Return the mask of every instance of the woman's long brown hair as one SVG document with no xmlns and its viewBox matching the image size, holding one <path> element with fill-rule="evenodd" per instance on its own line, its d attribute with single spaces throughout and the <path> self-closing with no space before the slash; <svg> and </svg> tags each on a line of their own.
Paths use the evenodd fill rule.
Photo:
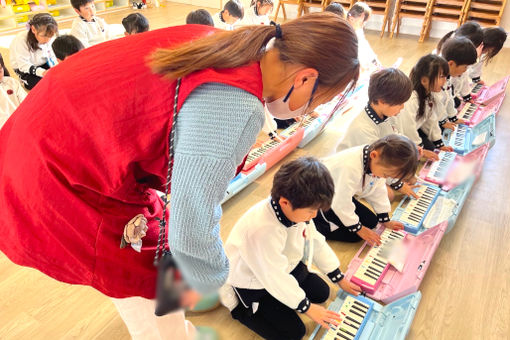
<svg viewBox="0 0 510 340">
<path fill-rule="evenodd" d="M 318 73 L 319 88 L 323 88 L 324 94 L 333 96 L 341 91 L 352 81 L 351 86 L 354 86 L 359 74 L 359 62 L 357 58 L 358 49 L 356 35 L 347 21 L 334 14 L 321 12 L 310 14 L 285 23 L 281 25 L 282 38 L 275 39 L 274 47 L 279 50 L 282 63 L 297 64 L 316 69 Z M 171 79 L 175 79 L 206 68 L 235 68 L 260 60 L 265 52 L 265 47 L 276 34 L 275 26 L 246 26 L 233 31 L 222 31 L 172 49 L 160 49 L 155 51 L 151 57 L 151 66 L 153 71 Z"/>
</svg>

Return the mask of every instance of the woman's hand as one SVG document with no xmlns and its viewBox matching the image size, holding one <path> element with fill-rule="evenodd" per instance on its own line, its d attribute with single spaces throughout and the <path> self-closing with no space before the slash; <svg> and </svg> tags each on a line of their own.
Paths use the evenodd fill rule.
<svg viewBox="0 0 510 340">
<path fill-rule="evenodd" d="M 376 244 L 376 245 L 380 245 L 381 244 L 381 240 L 380 235 L 375 232 L 372 230 L 364 226 L 362 226 L 362 228 L 357 232 L 358 236 L 365 240 L 366 241 L 372 246 Z"/>
<path fill-rule="evenodd" d="M 337 313 L 327 309 L 317 304 L 312 303 L 309 309 L 304 313 L 309 317 L 315 322 L 327 329 L 330 328 L 329 324 L 338 325 L 341 316 Z"/>
<path fill-rule="evenodd" d="M 180 299 L 180 303 L 181 307 L 186 308 L 184 309 L 192 310 L 199 301 L 200 301 L 202 297 L 199 293 L 194 290 L 191 289 L 187 289 L 183 291 L 183 292 Z"/>
</svg>

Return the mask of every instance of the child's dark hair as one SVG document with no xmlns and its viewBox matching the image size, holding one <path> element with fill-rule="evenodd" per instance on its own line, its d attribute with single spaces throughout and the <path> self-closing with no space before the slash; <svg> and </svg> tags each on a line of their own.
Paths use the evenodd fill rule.
<svg viewBox="0 0 510 340">
<path fill-rule="evenodd" d="M 330 208 L 334 193 L 334 183 L 329 171 L 320 161 L 313 157 L 302 157 L 283 165 L 274 176 L 271 194 L 272 199 L 276 201 L 283 197 L 290 201 L 293 209 L 306 208 L 314 208 L 326 210 Z"/>
<path fill-rule="evenodd" d="M 376 141 L 369 146 L 369 153 L 373 151 L 379 151 L 380 159 L 384 166 L 393 167 L 398 169 L 397 174 L 399 181 L 406 181 L 412 178 L 416 173 L 419 162 L 419 153 L 415 143 L 408 138 L 401 135 L 391 134 Z"/>
<path fill-rule="evenodd" d="M 56 57 L 61 60 L 65 60 L 65 58 L 80 51 L 84 49 L 84 47 L 80 40 L 75 37 L 71 35 L 63 35 L 56 38 L 52 44 L 52 48 L 54 52 Z"/>
<path fill-rule="evenodd" d="M 487 65 L 491 59 L 496 55 L 497 55 L 503 46 L 507 38 L 507 34 L 504 29 L 498 26 L 499 27 L 489 27 L 483 29 L 483 51 L 485 54 L 484 60 Z"/>
<path fill-rule="evenodd" d="M 331 12 L 336 14 L 343 18 L 347 17 L 346 16 L 346 13 L 344 8 L 340 3 L 336 2 L 331 2 L 324 10 L 324 11 Z"/>
<path fill-rule="evenodd" d="M 259 2 L 260 6 L 260 7 L 269 5 L 273 7 L 274 5 L 274 4 L 273 0 L 252 0 L 250 4 L 250 7 L 255 7 L 256 12 L 257 10 L 256 6 Z M 258 15 L 257 11 L 256 14 Z"/>
<path fill-rule="evenodd" d="M 349 10 L 347 14 L 348 17 L 357 18 L 363 16 L 363 21 L 366 22 L 370 16 L 372 12 L 371 8 L 364 2 L 356 2 Z"/>
<path fill-rule="evenodd" d="M 483 31 L 481 27 L 478 23 L 473 21 L 470 21 L 465 23 L 459 27 L 455 30 L 448 33 L 438 42 L 437 49 L 437 54 L 441 53 L 444 45 L 447 40 L 452 37 L 465 37 L 469 39 L 473 43 L 476 49 L 483 41 Z"/>
<path fill-rule="evenodd" d="M 44 36 L 51 37 L 58 32 L 58 26 L 54 18 L 48 13 L 41 13 L 34 15 L 28 23 L 30 27 L 27 34 L 27 43 L 30 51 L 35 51 L 40 49 L 38 40 L 33 32 L 32 33 L 31 27 L 34 27 L 37 32 L 43 34 Z"/>
<path fill-rule="evenodd" d="M 149 30 L 149 22 L 148 20 L 145 16 L 140 13 L 132 13 L 127 16 L 128 17 L 123 18 L 122 23 L 124 27 L 126 32 L 129 34 L 143 33 Z"/>
<path fill-rule="evenodd" d="M 449 67 L 447 61 L 442 57 L 434 54 L 430 54 L 420 58 L 416 65 L 412 69 L 409 77 L 412 83 L 413 88 L 417 93 L 419 101 L 419 105 L 417 117 L 419 120 L 425 113 L 425 101 L 431 95 L 423 85 L 421 79 L 424 77 L 428 78 L 429 82 L 429 87 L 434 87 L 439 75 L 447 76 L 449 73 Z"/>
<path fill-rule="evenodd" d="M 212 17 L 210 13 L 204 9 L 199 9 L 189 13 L 186 18 L 186 24 L 197 24 L 210 26 L 214 27 L 214 23 Z"/>
<path fill-rule="evenodd" d="M 229 0 L 224 6 L 223 10 L 228 10 L 229 14 L 234 17 L 241 19 L 243 19 L 244 15 L 244 10 L 243 6 L 240 1 L 236 0 Z"/>
<path fill-rule="evenodd" d="M 447 61 L 454 61 L 458 66 L 463 65 L 471 65 L 477 62 L 477 53 L 476 49 L 474 45 L 468 38 L 464 37 L 454 37 L 447 40 L 443 46 L 441 54 Z"/>
<path fill-rule="evenodd" d="M 370 78 L 368 92 L 369 102 L 376 104 L 381 101 L 389 105 L 399 105 L 405 103 L 411 96 L 413 89 L 412 83 L 408 76 L 398 69 L 394 68 L 386 68 L 373 73 Z"/>
<path fill-rule="evenodd" d="M 84 6 L 91 2 L 95 1 L 93 0 L 71 0 L 71 4 L 73 8 L 77 9 L 79 11 L 81 6 Z"/>
<path fill-rule="evenodd" d="M 4 76 L 10 76 L 10 74 L 5 65 L 2 55 L 0 53 L 0 67 L 2 67 L 4 71 Z"/>
</svg>

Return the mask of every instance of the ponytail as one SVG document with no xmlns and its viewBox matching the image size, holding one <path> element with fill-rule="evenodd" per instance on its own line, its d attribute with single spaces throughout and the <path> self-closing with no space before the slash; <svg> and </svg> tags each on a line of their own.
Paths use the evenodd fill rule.
<svg viewBox="0 0 510 340">
<path fill-rule="evenodd" d="M 373 151 L 379 151 L 380 159 L 384 166 L 393 167 L 398 168 L 397 175 L 399 181 L 405 181 L 411 178 L 415 175 L 419 162 L 419 153 L 415 143 L 405 136 L 393 134 L 391 134 L 376 141 L 369 146 L 369 153 Z"/>
<path fill-rule="evenodd" d="M 28 23 L 27 43 L 30 51 L 34 52 L 39 49 L 39 43 L 35 35 L 30 28 L 34 27 L 36 31 L 43 34 L 48 37 L 52 37 L 54 35 L 58 32 L 58 26 L 54 18 L 48 13 L 40 13 L 35 15 L 34 15 Z"/>
<path fill-rule="evenodd" d="M 327 94 L 334 95 L 339 93 L 354 79 L 353 86 L 359 75 L 359 62 L 357 58 L 357 38 L 352 28 L 345 20 L 334 14 L 321 12 L 310 14 L 287 22 L 281 25 L 281 37 L 274 39 L 274 47 L 278 49 L 281 61 L 290 64 L 299 64 L 318 70 L 318 85 L 328 89 Z M 152 54 L 150 62 L 153 72 L 161 74 L 170 79 L 176 79 L 197 71 L 209 68 L 215 68 L 219 69 L 240 67 L 255 62 L 260 61 L 264 54 L 266 46 L 271 39 L 275 38 L 278 27 L 260 25 L 243 27 L 233 31 L 218 31 L 214 34 L 185 44 L 173 49 L 159 49 Z"/>
</svg>

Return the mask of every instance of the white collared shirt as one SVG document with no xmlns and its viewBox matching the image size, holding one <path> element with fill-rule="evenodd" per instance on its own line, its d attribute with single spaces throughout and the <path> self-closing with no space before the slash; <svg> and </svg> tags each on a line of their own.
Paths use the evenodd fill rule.
<svg viewBox="0 0 510 340">
<path fill-rule="evenodd" d="M 47 43 L 38 45 L 38 49 L 34 51 L 30 50 L 27 41 L 28 30 L 17 34 L 11 43 L 10 48 L 10 60 L 12 68 L 23 73 L 35 74 L 41 78 L 46 69 L 38 66 L 47 64 L 50 68 L 57 64 L 57 61 L 51 46 L 55 38 L 55 36 Z"/>
<path fill-rule="evenodd" d="M 104 20 L 104 19 L 94 16 L 90 22 L 88 22 L 84 19 L 80 17 L 74 19 L 70 33 L 81 41 L 85 48 L 92 46 L 110 39 L 109 32 L 109 27 Z"/>
<path fill-rule="evenodd" d="M 24 99 L 27 95 L 26 91 L 22 87 L 20 83 L 16 79 L 9 77 L 5 76 L 0 82 L 0 129 L 10 116 Z"/>
</svg>

